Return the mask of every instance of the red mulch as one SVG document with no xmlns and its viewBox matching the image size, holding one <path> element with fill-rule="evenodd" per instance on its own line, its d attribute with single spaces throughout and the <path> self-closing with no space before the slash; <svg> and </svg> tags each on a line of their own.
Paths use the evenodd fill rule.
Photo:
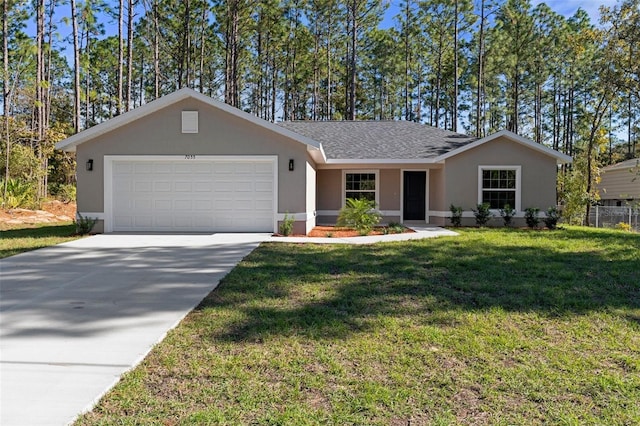
<svg viewBox="0 0 640 426">
<path fill-rule="evenodd" d="M 335 238 L 356 237 L 361 236 L 358 231 L 348 228 L 344 228 L 333 226 L 316 226 L 310 231 L 308 235 L 291 235 L 297 237 L 304 237 L 327 238 Z M 383 235 L 385 227 L 376 227 L 367 235 Z M 414 231 L 408 228 L 404 228 L 404 233 L 413 233 Z"/>
</svg>

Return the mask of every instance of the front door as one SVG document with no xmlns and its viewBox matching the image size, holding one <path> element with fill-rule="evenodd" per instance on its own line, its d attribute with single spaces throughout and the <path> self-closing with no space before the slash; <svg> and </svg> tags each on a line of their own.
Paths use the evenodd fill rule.
<svg viewBox="0 0 640 426">
<path fill-rule="evenodd" d="M 403 220 L 426 220 L 426 213 L 425 209 L 426 201 L 426 171 L 404 171 L 404 185 Z"/>
</svg>

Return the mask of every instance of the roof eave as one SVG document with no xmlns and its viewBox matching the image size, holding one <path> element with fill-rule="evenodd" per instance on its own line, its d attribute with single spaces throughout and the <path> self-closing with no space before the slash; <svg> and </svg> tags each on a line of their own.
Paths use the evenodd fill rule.
<svg viewBox="0 0 640 426">
<path fill-rule="evenodd" d="M 431 164 L 438 163 L 434 158 L 430 158 L 426 159 L 422 158 L 420 159 L 327 159 L 325 164 L 346 164 L 344 165 L 353 164 Z"/>
</svg>

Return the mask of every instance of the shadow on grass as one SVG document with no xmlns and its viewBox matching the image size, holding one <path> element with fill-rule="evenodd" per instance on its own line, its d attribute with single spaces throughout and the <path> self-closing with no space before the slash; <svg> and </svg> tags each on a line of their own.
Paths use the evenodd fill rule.
<svg viewBox="0 0 640 426">
<path fill-rule="evenodd" d="M 37 225 L 33 227 L 23 228 L 17 229 L 1 230 L 0 233 L 3 239 L 37 238 L 64 237 L 69 237 L 76 234 L 76 229 L 75 224 L 71 223 L 72 224 L 59 224 Z"/>
<path fill-rule="evenodd" d="M 371 321 L 384 316 L 401 317 L 428 324 L 455 325 L 457 311 L 463 310 L 476 312 L 495 308 L 517 312 L 536 312 L 550 317 L 583 314 L 596 310 L 619 309 L 625 311 L 621 316 L 637 324 L 640 305 L 640 239 L 638 235 L 587 230 L 559 230 L 552 233 L 521 230 L 493 231 L 480 229 L 464 231 L 462 237 L 368 246 L 297 246 L 276 244 L 264 245 L 253 253 L 223 280 L 222 286 L 204 300 L 199 309 L 228 309 L 242 314 L 242 320 L 231 321 L 214 337 L 233 340 L 261 340 L 264 336 L 302 334 L 310 337 L 341 338 L 368 327 Z"/>
</svg>

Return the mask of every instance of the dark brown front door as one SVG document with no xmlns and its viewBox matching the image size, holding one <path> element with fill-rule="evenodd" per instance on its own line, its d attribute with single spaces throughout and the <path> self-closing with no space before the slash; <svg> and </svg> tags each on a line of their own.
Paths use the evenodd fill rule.
<svg viewBox="0 0 640 426">
<path fill-rule="evenodd" d="M 426 201 L 425 197 L 426 191 L 426 171 L 404 171 L 404 195 L 403 220 L 425 220 L 426 216 L 425 207 Z"/>
</svg>

